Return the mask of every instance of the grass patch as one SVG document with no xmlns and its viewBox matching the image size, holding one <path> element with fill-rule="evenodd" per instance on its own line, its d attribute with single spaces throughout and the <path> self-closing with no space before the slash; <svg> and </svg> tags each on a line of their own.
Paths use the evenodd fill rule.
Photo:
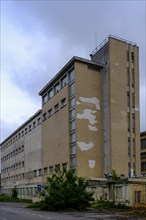
<svg viewBox="0 0 146 220">
<path fill-rule="evenodd" d="M 0 196 L 0 202 L 21 202 L 28 203 L 32 203 L 32 200 L 22 199 L 16 198 L 8 195 L 2 194 Z"/>
</svg>

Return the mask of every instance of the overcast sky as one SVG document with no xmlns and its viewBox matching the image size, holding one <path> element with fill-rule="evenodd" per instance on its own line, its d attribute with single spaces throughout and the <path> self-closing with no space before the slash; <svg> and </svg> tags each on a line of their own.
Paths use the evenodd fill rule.
<svg viewBox="0 0 146 220">
<path fill-rule="evenodd" d="M 89 55 L 95 48 L 99 44 L 110 34 L 123 38 L 136 43 L 140 49 L 140 95 L 141 131 L 146 130 L 146 72 L 145 68 L 146 52 L 146 4 L 144 0 L 131 1 L 104 1 L 67 1 L 19 0 L 1 0 L 1 46 L 1 126 L 1 142 L 39 109 L 41 108 L 41 97 L 38 96 L 38 93 L 49 80 L 74 56 L 80 56 L 84 58 L 90 59 Z"/>
</svg>

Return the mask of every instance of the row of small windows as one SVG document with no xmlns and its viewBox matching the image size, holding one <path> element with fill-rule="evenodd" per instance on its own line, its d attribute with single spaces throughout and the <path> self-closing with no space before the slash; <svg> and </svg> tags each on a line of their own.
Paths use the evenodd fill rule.
<svg viewBox="0 0 146 220">
<path fill-rule="evenodd" d="M 8 167 L 1 170 L 2 174 L 4 174 L 14 170 L 20 169 L 24 167 L 24 161 L 20 162 Z"/>
<path fill-rule="evenodd" d="M 18 195 L 22 196 L 26 196 L 24 195 L 29 196 L 38 196 L 38 193 L 36 185 L 35 187 L 27 187 L 17 188 L 17 191 Z M 9 194 L 9 196 L 12 192 L 12 189 L 1 189 L 2 193 L 5 194 Z"/>
<path fill-rule="evenodd" d="M 22 146 L 16 149 L 10 153 L 5 156 L 1 158 L 1 162 L 3 162 L 11 158 L 12 157 L 13 157 L 23 152 L 24 152 L 24 145 L 22 145 Z"/>
<path fill-rule="evenodd" d="M 25 178 L 25 174 L 23 173 L 21 174 L 15 175 L 2 178 L 1 180 L 2 184 L 4 184 L 9 181 L 11 181 L 15 182 L 17 180 L 23 180 Z"/>
<path fill-rule="evenodd" d="M 49 109 L 47 113 L 46 111 L 43 115 L 43 121 L 47 119 L 48 116 L 48 118 L 53 115 L 53 113 L 57 113 L 56 112 L 60 110 L 58 109 L 65 107 L 67 103 L 66 98 L 63 98 L 60 103 L 55 104 L 54 107 Z"/>
<path fill-rule="evenodd" d="M 12 181 L 24 179 L 29 179 L 40 176 L 51 174 L 57 170 L 62 169 L 67 169 L 67 163 L 63 163 L 61 164 L 57 164 L 53 166 L 46 167 L 43 169 L 34 170 L 26 173 L 19 174 L 6 177 L 2 178 L 2 181 Z M 8 169 L 4 169 L 3 171 L 2 169 L 2 174 L 6 173 L 7 170 L 8 172 Z M 23 168 L 24 166 L 24 161 L 23 163 Z M 19 165 L 20 167 L 20 164 Z"/>
<path fill-rule="evenodd" d="M 61 90 L 67 83 L 71 83 L 74 79 L 75 75 L 74 73 L 74 69 L 73 68 L 70 72 L 69 70 L 69 73 L 64 75 L 58 82 L 54 84 L 50 90 L 45 93 L 45 95 L 43 95 L 42 100 L 42 104 L 44 104 L 48 101 L 58 92 L 60 91 L 58 90 Z"/>
<path fill-rule="evenodd" d="M 41 124 L 41 117 L 40 117 L 36 120 L 38 121 L 35 121 L 23 130 L 20 132 L 14 137 L 5 144 L 4 145 L 1 149 L 1 151 L 3 151 L 8 147 L 10 146 L 22 137 L 25 137 L 23 136 L 30 132 L 34 129 L 39 125 Z"/>
</svg>

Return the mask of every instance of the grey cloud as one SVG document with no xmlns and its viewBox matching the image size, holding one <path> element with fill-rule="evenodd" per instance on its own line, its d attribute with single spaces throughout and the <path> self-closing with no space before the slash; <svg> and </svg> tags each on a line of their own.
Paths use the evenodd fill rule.
<svg viewBox="0 0 146 220">
<path fill-rule="evenodd" d="M 7 1 L 2 4 L 2 16 L 5 17 L 6 21 L 24 33 L 24 38 L 29 37 L 31 48 L 26 48 L 30 61 L 20 66 L 18 62 L 12 69 L 11 78 L 15 85 L 26 92 L 36 100 L 40 99 L 37 94 L 40 90 L 60 69 L 71 57 L 75 55 L 87 58 L 97 44 L 101 43 L 105 37 L 111 34 L 118 36 L 137 43 L 140 48 L 140 80 L 142 91 L 146 92 L 144 78 L 146 81 L 145 72 L 145 26 L 146 28 L 145 19 L 145 1 L 64 1 L 27 1 Z M 16 56 L 21 56 L 21 54 L 17 53 L 17 46 L 21 47 L 21 42 L 16 43 Z M 144 105 L 142 105 L 141 111 L 141 115 L 145 114 L 144 109 Z M 40 33 L 40 38 L 37 39 L 36 33 Z M 35 48 L 34 54 L 31 54 L 31 50 Z M 142 119 L 142 127 L 146 128 Z M 140 95 L 142 100 L 145 98 L 144 95 Z M 97 43 L 95 37 L 95 31 L 97 34 Z M 11 64 L 11 57 L 7 61 Z"/>
</svg>

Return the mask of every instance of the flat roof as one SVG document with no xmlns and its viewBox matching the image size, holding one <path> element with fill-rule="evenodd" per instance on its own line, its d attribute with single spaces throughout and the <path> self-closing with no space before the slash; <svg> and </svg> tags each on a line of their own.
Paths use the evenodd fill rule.
<svg viewBox="0 0 146 220">
<path fill-rule="evenodd" d="M 21 129 L 25 126 L 36 117 L 40 114 L 42 110 L 40 108 L 38 111 L 27 120 L 20 126 L 12 133 L 3 141 L 0 143 L 0 148 L 1 146 L 2 145 L 9 139 L 14 135 Z"/>
<path fill-rule="evenodd" d="M 121 41 L 125 43 L 130 44 L 134 46 L 137 46 L 136 43 L 132 42 L 127 40 L 113 35 L 110 35 L 104 39 L 92 52 L 91 56 L 93 56 L 103 47 L 107 44 L 110 38 Z"/>
<path fill-rule="evenodd" d="M 83 58 L 75 56 L 71 59 L 70 59 L 68 63 L 54 76 L 42 89 L 39 93 L 39 95 L 41 95 L 45 92 L 46 92 L 47 89 L 60 78 L 62 74 L 70 68 L 76 61 L 79 62 L 85 63 L 88 64 L 95 66 L 99 68 L 103 68 L 103 65 L 99 63 L 96 63 L 90 60 Z"/>
</svg>

